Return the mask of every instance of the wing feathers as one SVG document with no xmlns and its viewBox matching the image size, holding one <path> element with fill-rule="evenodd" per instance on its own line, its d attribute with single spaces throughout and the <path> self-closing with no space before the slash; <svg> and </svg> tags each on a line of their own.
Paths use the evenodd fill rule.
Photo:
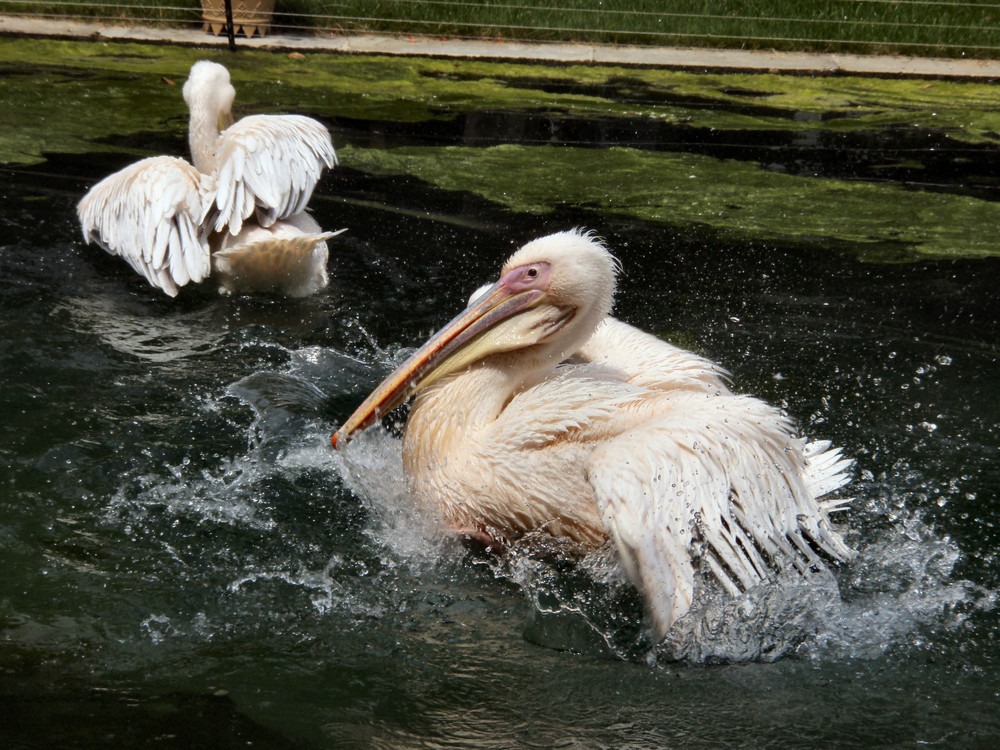
<svg viewBox="0 0 1000 750">
<path fill-rule="evenodd" d="M 696 559 L 700 559 L 730 594 L 751 588 L 788 564 L 803 572 L 823 564 L 820 552 L 842 561 L 853 555 L 827 522 L 825 505 L 817 501 L 817 492 L 837 489 L 845 484 L 850 463 L 826 443 L 808 443 L 792 436 L 790 422 L 775 409 L 752 397 L 728 395 L 709 397 L 690 390 L 671 397 L 659 415 L 614 438 L 599 443 L 590 456 L 586 471 L 604 522 L 630 577 L 644 591 L 655 628 L 660 636 L 691 606 Z"/>
<path fill-rule="evenodd" d="M 221 134 L 218 150 L 218 189 L 215 202 L 218 212 L 215 224 L 217 232 L 227 228 L 232 235 L 238 234 L 244 222 L 255 213 L 260 225 L 267 227 L 277 221 L 299 213 L 305 209 L 323 169 L 333 167 L 337 162 L 329 132 L 322 124 L 311 118 L 295 115 L 258 115 L 244 118 Z"/>
<path fill-rule="evenodd" d="M 619 370 L 627 374 L 627 381 L 634 385 L 657 390 L 695 390 L 716 393 L 728 393 L 727 381 L 730 375 L 725 369 L 701 356 L 680 348 L 610 316 L 605 318 L 579 352 L 583 359 Z"/>
<path fill-rule="evenodd" d="M 213 142 L 197 149 L 207 163 L 219 165 L 211 174 L 201 174 L 185 160 L 162 156 L 142 160 L 97 183 L 77 205 L 84 240 L 97 243 L 111 254 L 120 256 L 153 285 L 174 296 L 185 283 L 204 280 L 212 270 L 208 239 L 213 229 L 237 236 L 250 220 L 266 228 L 304 212 L 323 169 L 338 163 L 328 129 L 314 119 L 296 115 L 272 116 L 250 116 L 231 126 L 215 140 L 214 127 L 210 134 Z M 325 266 L 317 275 L 318 280 L 308 288 L 326 286 Z M 205 103 L 190 103 L 193 118 Z M 223 76 L 232 95 L 228 75 Z M 202 132 L 192 124 L 193 132 Z"/>
<path fill-rule="evenodd" d="M 191 281 L 201 281 L 208 275 L 209 246 L 198 230 L 204 210 L 205 190 L 201 175 L 185 160 L 160 156 L 142 160 L 106 178 L 93 187 L 78 204 L 77 210 L 85 238 L 98 244 L 111 254 L 120 256 L 153 285 L 172 296 L 176 295 L 179 287 Z"/>
</svg>

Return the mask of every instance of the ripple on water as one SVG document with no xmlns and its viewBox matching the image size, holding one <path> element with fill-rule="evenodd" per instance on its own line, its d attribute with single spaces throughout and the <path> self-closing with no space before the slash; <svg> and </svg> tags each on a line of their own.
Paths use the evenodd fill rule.
<svg viewBox="0 0 1000 750">
<path fill-rule="evenodd" d="M 58 305 L 56 309 L 67 312 L 75 328 L 82 334 L 92 336 L 121 354 L 152 362 L 169 362 L 216 351 L 222 343 L 222 336 L 217 328 L 206 324 L 203 313 L 196 311 L 176 311 L 160 316 L 150 316 L 148 306 L 129 298 L 96 295 L 87 297 L 73 296 Z"/>
</svg>

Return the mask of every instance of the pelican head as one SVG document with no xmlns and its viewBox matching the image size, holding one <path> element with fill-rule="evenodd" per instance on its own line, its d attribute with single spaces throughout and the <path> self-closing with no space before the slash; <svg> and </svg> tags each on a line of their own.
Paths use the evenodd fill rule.
<svg viewBox="0 0 1000 750">
<path fill-rule="evenodd" d="M 468 307 L 432 337 L 381 383 L 333 436 L 333 447 L 343 446 L 358 431 L 363 430 L 416 393 L 453 374 L 478 365 L 502 367 L 516 363 L 512 370 L 525 380 L 567 358 L 588 339 L 600 321 L 611 312 L 618 264 L 602 242 L 592 234 L 574 230 L 557 233 L 529 242 L 513 254 L 503 266 L 498 281 L 475 292 Z"/>
<path fill-rule="evenodd" d="M 232 108 L 236 93 L 231 81 L 229 71 L 220 64 L 204 60 L 195 63 L 192 67 L 188 78 L 183 87 L 183 96 L 191 114 L 189 133 L 190 146 L 196 167 L 205 174 L 211 173 L 215 165 L 215 147 L 219 132 L 223 131 L 233 123 Z"/>
<path fill-rule="evenodd" d="M 215 112 L 220 116 L 230 116 L 236 92 L 232 85 L 229 72 L 223 65 L 204 60 L 195 63 L 192 67 L 188 78 L 183 87 L 183 98 L 190 109 L 205 109 Z"/>
</svg>

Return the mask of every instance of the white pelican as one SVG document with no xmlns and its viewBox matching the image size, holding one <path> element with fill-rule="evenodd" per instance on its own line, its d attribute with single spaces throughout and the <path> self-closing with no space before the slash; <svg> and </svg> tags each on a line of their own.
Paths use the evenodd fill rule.
<svg viewBox="0 0 1000 750">
<path fill-rule="evenodd" d="M 790 420 L 761 400 L 729 391 L 724 370 L 702 358 L 610 317 L 618 261 L 591 235 L 571 230 L 529 242 L 506 261 L 498 282 L 474 295 L 469 307 L 436 334 L 379 386 L 332 437 L 335 449 L 415 393 L 403 440 L 404 467 L 413 497 L 435 510 L 454 529 L 484 541 L 503 544 L 526 532 L 543 531 L 593 549 L 611 540 L 628 575 L 644 595 L 655 631 L 660 637 L 691 607 L 696 569 L 708 570 L 734 596 L 790 565 L 803 573 L 824 564 L 823 556 L 842 562 L 854 554 L 830 526 L 828 513 L 849 501 L 819 499 L 846 484 L 851 463 L 826 442 L 809 442 L 793 435 Z"/>
<path fill-rule="evenodd" d="M 332 168 L 337 160 L 328 130 L 314 119 L 295 115 L 256 115 L 233 122 L 231 110 L 235 95 L 227 69 L 217 63 L 201 61 L 194 64 L 182 92 L 190 112 L 189 142 L 194 166 L 182 159 L 162 155 L 142 160 L 98 182 L 77 205 L 84 238 L 123 258 L 153 285 L 173 297 L 189 281 L 199 282 L 213 274 L 223 291 L 272 291 L 304 297 L 326 286 L 328 251 L 325 241 L 336 234 L 325 232 L 304 212 L 324 167 Z"/>
</svg>

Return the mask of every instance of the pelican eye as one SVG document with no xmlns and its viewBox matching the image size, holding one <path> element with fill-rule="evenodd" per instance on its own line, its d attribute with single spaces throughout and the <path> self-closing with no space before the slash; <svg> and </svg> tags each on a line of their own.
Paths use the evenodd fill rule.
<svg viewBox="0 0 1000 750">
<path fill-rule="evenodd" d="M 549 264 L 545 262 L 537 262 L 533 264 L 520 266 L 510 271 L 502 277 L 499 283 L 509 292 L 514 293 L 530 290 L 536 290 L 540 289 L 548 284 L 550 272 Z"/>
</svg>

